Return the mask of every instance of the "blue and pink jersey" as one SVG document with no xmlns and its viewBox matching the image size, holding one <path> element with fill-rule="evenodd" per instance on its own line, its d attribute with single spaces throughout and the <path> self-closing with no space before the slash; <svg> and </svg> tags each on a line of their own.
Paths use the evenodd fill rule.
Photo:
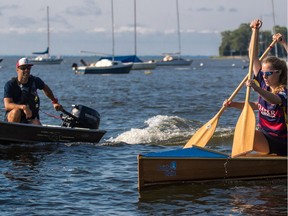
<svg viewBox="0 0 288 216">
<path fill-rule="evenodd" d="M 258 122 L 259 127 L 263 132 L 275 137 L 285 140 L 286 139 L 287 141 L 287 88 L 283 91 L 276 94 L 281 98 L 281 104 L 271 104 L 263 99 L 262 97 L 259 97 L 258 101 L 259 119 L 259 124 Z M 269 92 L 270 88 L 271 87 L 266 86 L 265 82 L 263 78 L 263 73 L 260 71 L 257 76 L 256 79 L 259 83 L 262 89 L 268 90 Z"/>
</svg>

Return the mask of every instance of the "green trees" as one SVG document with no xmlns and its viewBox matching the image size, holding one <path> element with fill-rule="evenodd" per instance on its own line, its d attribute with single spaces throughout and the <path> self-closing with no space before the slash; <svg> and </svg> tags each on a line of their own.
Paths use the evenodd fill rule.
<svg viewBox="0 0 288 216">
<path fill-rule="evenodd" d="M 227 31 L 221 32 L 222 40 L 221 44 L 219 48 L 219 56 L 246 56 L 248 55 L 248 51 L 251 35 L 251 29 L 249 24 L 241 24 L 238 29 L 237 29 L 233 31 Z M 259 55 L 263 55 L 262 54 L 272 41 L 272 37 L 273 33 L 270 31 L 261 31 L 261 29 L 260 28 L 259 37 Z M 280 33 L 283 35 L 283 39 L 287 41 L 287 27 L 285 27 L 275 26 L 275 32 Z M 277 44 L 278 55 L 279 57 L 283 57 L 287 56 L 287 54 L 285 50 L 281 45 Z M 275 49 L 274 47 L 271 51 L 271 55 L 275 55 Z"/>
</svg>

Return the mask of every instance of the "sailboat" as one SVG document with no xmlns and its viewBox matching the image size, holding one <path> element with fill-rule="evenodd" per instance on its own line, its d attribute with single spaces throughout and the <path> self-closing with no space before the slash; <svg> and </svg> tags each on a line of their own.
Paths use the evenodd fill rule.
<svg viewBox="0 0 288 216">
<path fill-rule="evenodd" d="M 156 68 L 156 62 L 150 60 L 150 61 L 143 62 L 140 58 L 137 57 L 137 17 L 136 13 L 137 9 L 136 0 L 134 0 L 134 59 L 136 60 L 134 60 L 132 69 L 135 70 L 151 70 Z"/>
<path fill-rule="evenodd" d="M 115 61 L 120 61 L 124 63 L 128 63 L 131 62 L 133 63 L 132 70 L 151 70 L 156 68 L 156 62 L 151 60 L 149 61 L 142 61 L 137 55 L 137 30 L 136 11 L 136 0 L 134 0 L 134 55 L 119 55 L 112 57 L 114 56 L 106 56 L 100 57 L 100 60 L 104 59 L 108 59 L 111 60 L 114 58 Z"/>
<path fill-rule="evenodd" d="M 114 11 L 113 0 L 111 0 L 111 5 L 112 25 L 112 56 L 110 60 L 109 57 L 104 57 L 96 62 L 97 63 L 88 64 L 83 60 L 80 61 L 85 64 L 83 65 L 85 66 L 79 66 L 75 63 L 73 63 L 72 68 L 76 74 L 125 74 L 129 73 L 133 65 L 133 63 L 124 63 L 120 61 L 116 61 L 114 55 Z M 86 52 L 88 51 L 84 51 L 82 52 Z"/>
<path fill-rule="evenodd" d="M 157 66 L 190 66 L 193 60 L 189 59 L 185 59 L 181 57 L 181 43 L 180 26 L 179 9 L 178 4 L 178 0 L 176 0 L 176 4 L 177 20 L 178 38 L 178 52 L 174 53 L 164 53 L 162 54 L 166 56 L 160 61 L 157 61 Z"/>
<path fill-rule="evenodd" d="M 50 53 L 50 37 L 49 20 L 49 8 L 47 5 L 47 40 L 48 44 L 47 49 L 43 52 L 34 52 L 31 54 L 39 55 L 34 58 L 29 58 L 29 61 L 33 64 L 41 65 L 48 64 L 60 64 L 63 60 L 63 58 L 58 56 L 51 56 Z"/>
</svg>

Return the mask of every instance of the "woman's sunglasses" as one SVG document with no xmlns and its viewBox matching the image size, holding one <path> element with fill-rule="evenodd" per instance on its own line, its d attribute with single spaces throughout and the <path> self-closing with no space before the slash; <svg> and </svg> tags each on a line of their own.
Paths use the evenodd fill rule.
<svg viewBox="0 0 288 216">
<path fill-rule="evenodd" d="M 278 70 L 273 71 L 265 72 L 261 71 L 263 74 L 264 75 L 268 77 L 272 75 L 274 73 L 278 72 Z"/>
</svg>

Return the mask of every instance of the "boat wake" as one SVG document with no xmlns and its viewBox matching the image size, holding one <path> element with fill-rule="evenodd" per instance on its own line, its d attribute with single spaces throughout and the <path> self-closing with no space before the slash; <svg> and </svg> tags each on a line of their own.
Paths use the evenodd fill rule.
<svg viewBox="0 0 288 216">
<path fill-rule="evenodd" d="M 191 120 L 184 119 L 176 116 L 157 115 L 148 119 L 144 122 L 145 126 L 142 128 L 131 128 L 130 130 L 123 133 L 114 138 L 113 137 L 107 140 L 106 139 L 106 144 L 116 144 L 120 143 L 133 144 L 143 144 L 166 145 L 184 145 L 191 137 L 202 125 L 200 122 Z M 220 143 L 222 144 L 227 141 L 233 138 L 233 132 L 231 128 L 220 128 L 219 126 L 216 130 L 211 142 Z"/>
</svg>

